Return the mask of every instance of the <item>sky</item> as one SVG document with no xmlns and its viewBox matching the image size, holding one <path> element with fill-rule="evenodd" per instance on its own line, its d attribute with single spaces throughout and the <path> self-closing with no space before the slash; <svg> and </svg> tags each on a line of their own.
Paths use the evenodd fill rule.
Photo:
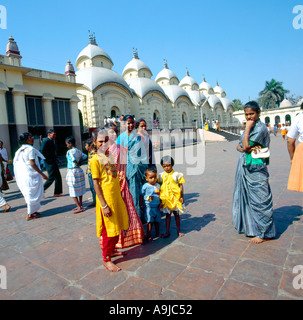
<svg viewBox="0 0 303 320">
<path fill-rule="evenodd" d="M 7 28 L 0 28 L 0 54 L 5 54 L 8 39 L 11 34 L 17 43 L 22 56 L 22 66 L 55 72 L 64 73 L 66 62 L 70 59 L 74 66 L 78 54 L 87 46 L 89 30 L 95 33 L 97 44 L 108 53 L 114 64 L 112 69 L 121 75 L 124 68 L 133 57 L 133 48 L 137 48 L 139 58 L 148 65 L 153 74 L 153 80 L 163 68 L 163 59 L 167 60 L 168 66 L 177 76 L 180 81 L 186 74 L 186 68 L 199 85 L 204 78 L 214 87 L 217 81 L 224 90 L 230 100 L 239 99 L 244 103 L 253 99 L 257 99 L 266 82 L 272 79 L 283 82 L 283 86 L 296 96 L 303 95 L 303 29 L 294 29 L 293 22 L 298 16 L 301 12 L 293 13 L 295 5 L 303 5 L 303 1 L 283 0 L 172 0 L 85 0 L 14 0 L 0 0 L 0 4 L 6 8 Z"/>
</svg>

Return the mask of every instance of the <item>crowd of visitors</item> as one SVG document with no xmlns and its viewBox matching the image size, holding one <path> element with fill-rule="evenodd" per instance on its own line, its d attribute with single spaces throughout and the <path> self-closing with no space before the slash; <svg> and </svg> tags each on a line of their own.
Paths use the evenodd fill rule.
<svg viewBox="0 0 303 320">
<path fill-rule="evenodd" d="M 174 159 L 169 156 L 163 157 L 160 162 L 163 172 L 158 173 L 151 141 L 146 131 L 146 122 L 143 118 L 136 121 L 133 115 L 125 115 L 118 124 L 112 121 L 105 123 L 104 127 L 94 130 L 90 139 L 84 142 L 87 155 L 76 147 L 74 136 L 65 139 L 67 150 L 67 167 L 66 182 L 70 196 L 77 206 L 71 212 L 76 215 L 84 211 L 83 197 L 86 192 L 85 174 L 81 167 L 82 162 L 88 160 L 86 172 L 92 197 L 91 207 L 96 207 L 96 231 L 102 251 L 104 266 L 113 273 L 121 270 L 110 258 L 124 253 L 120 249 L 142 244 L 145 237 L 147 241 L 152 242 L 152 228 L 154 224 L 156 237 L 170 237 L 171 214 L 174 214 L 178 236 L 182 237 L 179 215 L 185 212 L 183 185 L 185 181 L 183 174 L 174 170 Z M 276 237 L 276 231 L 273 213 L 273 203 L 267 167 L 270 154 L 270 134 L 265 124 L 260 121 L 260 106 L 254 101 L 250 101 L 244 106 L 246 125 L 236 149 L 240 154 L 236 171 L 233 196 L 232 223 L 238 232 L 250 237 L 250 242 L 258 244 Z M 16 151 L 13 161 L 13 166 L 16 182 L 25 200 L 27 207 L 26 220 L 34 220 L 41 216 L 40 210 L 44 192 L 55 182 L 53 197 L 63 196 L 62 180 L 59 168 L 61 164 L 57 157 L 55 140 L 56 131 L 51 128 L 39 151 L 33 147 L 34 139 L 28 131 L 19 136 L 20 148 Z M 290 126 L 287 136 L 287 146 L 292 164 L 287 189 L 303 192 L 303 110 Z M 8 157 L 2 141 L 0 141 L 0 156 L 1 168 L 0 183 L 1 187 L 0 200 L 0 207 L 4 207 L 4 212 L 9 212 L 11 208 L 5 201 L 5 192 L 9 187 L 8 183 L 10 172 L 7 165 Z M 166 232 L 162 235 L 158 229 L 162 213 L 166 216 Z M 43 161 L 47 175 L 40 169 Z M 146 236 L 143 226 L 146 222 Z M 296 138 L 300 143 L 296 147 Z"/>
</svg>

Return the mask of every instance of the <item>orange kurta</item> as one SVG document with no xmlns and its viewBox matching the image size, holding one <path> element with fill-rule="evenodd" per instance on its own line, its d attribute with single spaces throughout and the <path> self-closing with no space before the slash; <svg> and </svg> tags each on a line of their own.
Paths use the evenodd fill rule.
<svg viewBox="0 0 303 320">
<path fill-rule="evenodd" d="M 292 160 L 292 164 L 289 176 L 288 184 L 287 188 L 288 190 L 297 191 L 303 192 L 303 143 L 299 143 L 296 147 L 294 155 Z"/>
</svg>

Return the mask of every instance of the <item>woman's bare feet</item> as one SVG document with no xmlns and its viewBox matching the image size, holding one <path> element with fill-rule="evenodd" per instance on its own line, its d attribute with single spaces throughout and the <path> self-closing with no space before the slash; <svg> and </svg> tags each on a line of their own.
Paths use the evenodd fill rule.
<svg viewBox="0 0 303 320">
<path fill-rule="evenodd" d="M 5 212 L 5 213 L 10 211 L 11 207 L 12 206 L 10 206 L 7 204 L 6 204 L 4 212 Z"/>
<path fill-rule="evenodd" d="M 112 272 L 117 272 L 121 271 L 121 268 L 116 265 L 111 261 L 106 261 L 108 262 L 103 262 L 103 264 L 107 270 L 111 271 Z"/>
<path fill-rule="evenodd" d="M 249 242 L 253 243 L 258 244 L 262 243 L 266 241 L 268 241 L 271 239 L 264 239 L 257 237 L 255 237 L 249 240 Z"/>
<path fill-rule="evenodd" d="M 184 233 L 180 232 L 179 231 L 179 235 L 178 233 L 179 237 L 183 237 L 184 235 Z"/>
</svg>

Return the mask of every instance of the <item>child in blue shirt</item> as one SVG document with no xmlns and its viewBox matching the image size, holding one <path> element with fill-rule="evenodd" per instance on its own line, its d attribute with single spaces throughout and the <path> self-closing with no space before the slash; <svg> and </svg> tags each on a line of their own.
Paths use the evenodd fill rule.
<svg viewBox="0 0 303 320">
<path fill-rule="evenodd" d="M 160 194 L 160 186 L 157 182 L 157 171 L 156 167 L 148 168 L 145 172 L 145 177 L 147 182 L 143 185 L 141 189 L 140 202 L 140 206 L 143 211 L 145 211 L 145 219 L 147 223 L 147 241 L 152 241 L 151 235 L 152 225 L 154 222 L 156 234 L 157 238 L 159 235 L 159 226 L 161 218 L 160 205 L 161 205 Z"/>
</svg>

